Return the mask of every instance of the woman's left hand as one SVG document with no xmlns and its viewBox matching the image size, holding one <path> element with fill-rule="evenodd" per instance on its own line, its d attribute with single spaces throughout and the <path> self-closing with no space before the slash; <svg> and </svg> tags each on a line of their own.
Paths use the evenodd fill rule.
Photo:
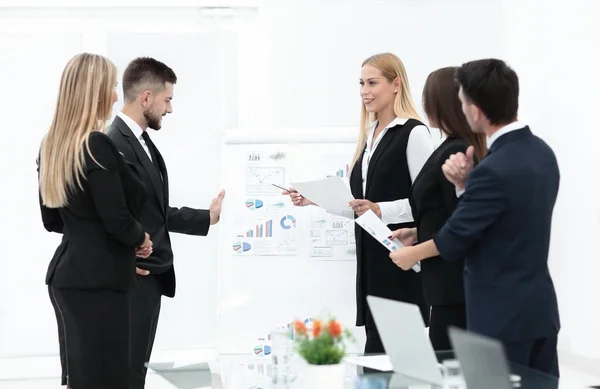
<svg viewBox="0 0 600 389">
<path fill-rule="evenodd" d="M 140 247 L 136 249 L 136 256 L 142 258 L 147 258 L 152 252 L 152 246 L 148 246 L 150 247 Z"/>
<path fill-rule="evenodd" d="M 361 199 L 357 199 L 350 202 L 349 204 L 358 217 L 366 212 L 370 209 L 381 219 L 381 211 L 379 205 L 368 200 Z"/>
</svg>

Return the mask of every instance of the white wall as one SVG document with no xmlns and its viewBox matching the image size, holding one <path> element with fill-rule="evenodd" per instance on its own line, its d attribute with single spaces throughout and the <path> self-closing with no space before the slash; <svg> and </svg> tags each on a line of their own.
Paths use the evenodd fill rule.
<svg viewBox="0 0 600 389">
<path fill-rule="evenodd" d="M 598 48 L 600 4 L 593 0 L 576 0 L 557 2 L 540 2 L 529 0 L 504 0 L 505 57 L 518 73 L 521 85 L 520 118 L 529 123 L 535 133 L 547 141 L 557 154 L 561 173 L 561 186 L 554 216 L 550 259 L 551 271 L 557 290 L 563 328 L 559 338 L 565 348 L 577 355 L 600 358 L 600 334 L 597 330 L 600 316 L 597 300 L 599 295 L 600 263 L 598 259 L 597 244 L 600 233 L 600 183 L 597 168 L 600 164 L 600 154 L 596 151 L 600 140 L 596 117 L 600 103 L 600 78 L 597 73 L 600 66 L 600 52 Z"/>
<path fill-rule="evenodd" d="M 154 56 L 172 66 L 178 75 L 179 81 L 175 88 L 174 113 L 165 119 L 164 129 L 153 136 L 170 168 L 172 205 L 206 208 L 220 189 L 220 152 L 221 130 L 237 126 L 237 79 L 238 67 L 237 12 L 206 15 L 170 8 L 165 10 L 155 9 L 22 11 L 0 10 L 0 70 L 5 76 L 5 92 L 0 97 L 0 103 L 4 109 L 4 139 L 0 146 L 0 161 L 3 185 L 0 194 L 0 213 L 4 222 L 0 228 L 0 356 L 54 354 L 57 350 L 57 329 L 44 283 L 45 271 L 59 240 L 58 234 L 49 234 L 43 229 L 39 215 L 35 161 L 40 140 L 51 120 L 61 73 L 67 61 L 78 52 L 87 51 L 108 55 L 122 71 L 130 60 L 141 55 Z M 165 299 L 156 344 L 156 349 L 178 349 L 216 346 L 217 320 L 218 228 L 211 228 L 210 238 L 202 238 L 174 235 L 178 280 L 178 299 Z M 244 9 L 240 20 L 253 13 L 251 9 Z M 114 112 L 122 107 L 121 95 Z M 150 32 L 144 32 L 143 26 L 153 26 Z"/>
<path fill-rule="evenodd" d="M 49 33 L 42 35 L 32 33 L 10 34 L 0 32 L 0 71 L 3 75 L 3 91 L 0 95 L 0 105 L 3 111 L 3 139 L 0 143 L 0 171 L 1 175 L 0 208 L 1 222 L 0 233 L 0 328 L 0 354 L 27 354 L 39 352 L 55 352 L 57 333 L 52 309 L 44 283 L 46 269 L 53 252 L 60 240 L 59 235 L 46 233 L 41 223 L 37 192 L 36 158 L 40 141 L 51 117 L 58 89 L 58 83 L 66 59 L 81 50 L 81 36 L 75 33 Z"/>
<path fill-rule="evenodd" d="M 380 0 L 376 1 L 358 0 L 264 0 L 260 13 L 256 59 L 259 78 L 254 70 L 247 76 L 257 78 L 255 89 L 246 96 L 240 96 L 240 105 L 252 104 L 251 114 L 244 116 L 240 124 L 249 127 L 272 127 L 355 126 L 359 120 L 360 105 L 358 80 L 362 61 L 372 54 L 388 51 L 396 53 L 404 62 L 410 78 L 412 93 L 416 103 L 420 108 L 422 87 L 428 74 L 439 67 L 460 64 L 472 58 L 501 55 L 502 40 L 500 10 L 501 0 Z M 462 18 L 469 23 L 458 23 Z"/>
<path fill-rule="evenodd" d="M 522 86 L 521 117 L 556 150 L 561 167 L 562 183 L 553 232 L 551 270 L 557 286 L 564 328 L 561 338 L 567 338 L 572 349 L 582 355 L 598 354 L 600 340 L 594 332 L 598 309 L 594 297 L 599 295 L 597 279 L 600 271 L 594 245 L 599 229 L 598 186 L 594 169 L 600 158 L 594 150 L 600 136 L 594 128 L 597 106 L 599 52 L 592 38 L 600 36 L 597 25 L 593 25 L 594 1 L 540 2 L 525 0 L 255 0 L 245 5 L 260 6 L 257 14 L 245 9 L 240 16 L 201 20 L 183 16 L 179 8 L 211 1 L 180 1 L 146 3 L 158 8 L 70 10 L 71 18 L 37 19 L 20 19 L 18 28 L 15 18 L 0 19 L 0 71 L 5 77 L 0 106 L 5 107 L 3 141 L 0 145 L 0 212 L 3 222 L 0 231 L 0 355 L 56 353 L 55 322 L 42 280 L 58 238 L 44 231 L 39 220 L 34 162 L 39 141 L 51 118 L 60 73 L 67 59 L 84 49 L 107 54 L 121 67 L 136 54 L 156 55 L 172 65 L 181 77 L 175 91 L 174 113 L 166 119 L 165 128 L 155 136 L 169 164 L 173 203 L 204 207 L 219 188 L 220 167 L 213 164 L 219 160 L 219 130 L 226 127 L 259 128 L 291 128 L 357 125 L 359 112 L 358 81 L 361 60 L 374 53 L 392 50 L 404 60 L 411 82 L 413 96 L 418 105 L 426 75 L 434 69 L 484 57 L 506 57 L 519 74 Z M 216 308 L 217 236 L 206 239 L 175 236 L 179 290 L 176 300 L 165 300 L 156 349 L 213 346 L 216 335 Z M 117 3 L 95 2 L 95 6 L 139 6 L 141 2 L 121 0 Z M 106 17 L 111 20 L 112 35 L 107 35 Z M 105 19 L 89 18 L 95 12 Z M 8 11 L 0 9 L 0 18 Z"/>
</svg>

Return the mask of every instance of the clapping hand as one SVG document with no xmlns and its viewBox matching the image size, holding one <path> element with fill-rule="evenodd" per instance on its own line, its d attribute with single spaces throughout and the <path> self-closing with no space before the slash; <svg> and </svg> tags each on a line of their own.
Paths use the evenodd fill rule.
<svg viewBox="0 0 600 389">
<path fill-rule="evenodd" d="M 474 150 L 474 146 L 469 146 L 465 154 L 459 152 L 459 153 L 454 154 L 448 158 L 442 167 L 443 172 L 448 181 L 454 184 L 457 190 L 464 190 L 469 173 L 472 171 L 474 164 L 473 160 Z"/>
</svg>

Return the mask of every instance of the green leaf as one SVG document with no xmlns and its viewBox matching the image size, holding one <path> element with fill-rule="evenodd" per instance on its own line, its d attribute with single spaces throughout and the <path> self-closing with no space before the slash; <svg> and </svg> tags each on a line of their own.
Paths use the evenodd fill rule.
<svg viewBox="0 0 600 389">
<path fill-rule="evenodd" d="M 322 335 L 314 339 L 303 339 L 297 343 L 297 351 L 309 364 L 320 365 L 337 364 L 341 362 L 345 355 L 345 348 L 343 343 L 338 339 L 334 339 L 329 333 L 325 332 Z"/>
</svg>

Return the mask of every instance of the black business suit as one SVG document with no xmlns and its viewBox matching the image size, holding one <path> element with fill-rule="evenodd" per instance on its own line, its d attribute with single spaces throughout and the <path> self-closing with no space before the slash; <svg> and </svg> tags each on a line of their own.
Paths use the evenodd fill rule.
<svg viewBox="0 0 600 389">
<path fill-rule="evenodd" d="M 446 160 L 453 154 L 466 151 L 468 144 L 462 138 L 450 136 L 437 148 L 426 162 L 411 188 L 409 198 L 417 232 L 418 242 L 430 241 L 448 219 L 456 207 L 458 201 L 454 185 L 447 180 L 443 174 L 442 167 Z M 429 335 L 432 344 L 435 350 L 452 350 L 447 331 L 448 325 L 466 329 L 466 313 L 463 276 L 464 264 L 464 259 L 459 259 L 454 262 L 446 262 L 439 256 L 434 258 L 430 258 L 421 263 L 421 274 L 424 291 L 425 301 L 431 308 Z"/>
<path fill-rule="evenodd" d="M 384 349 L 366 300 L 366 295 L 371 295 L 415 304 L 419 306 L 426 325 L 429 319 L 428 310 L 424 301 L 420 274 L 412 271 L 404 272 L 389 259 L 389 251 L 359 226 L 355 224 L 355 230 L 357 253 L 357 282 L 356 289 L 357 315 L 356 326 L 365 326 L 367 337 L 364 353 L 382 353 Z M 362 165 L 365 151 L 355 164 L 350 175 L 350 188 L 355 199 L 367 199 L 374 203 L 392 201 L 408 198 L 410 188 L 412 184 L 406 154 L 409 137 L 413 128 L 423 124 L 411 118 L 403 124 L 396 125 L 388 129 L 369 160 L 365 194 L 363 191 L 363 180 Z M 392 224 L 388 226 L 391 230 L 415 226 L 411 223 Z"/>
<path fill-rule="evenodd" d="M 40 198 L 41 214 L 45 228 L 49 231 L 63 233 L 63 238 L 50 263 L 46 278 L 59 323 L 59 329 L 64 332 L 61 346 L 69 383 L 72 389 L 129 388 L 130 321 L 129 317 L 130 291 L 135 288 L 135 249 L 143 244 L 145 237 L 144 231 L 137 219 L 147 197 L 146 189 L 132 168 L 128 165 L 111 140 L 104 133 L 94 132 L 89 137 L 89 146 L 93 160 L 84 144 L 86 167 L 82 190 L 78 188 L 69 198 L 68 206 L 56 209 L 45 208 Z"/>
<path fill-rule="evenodd" d="M 558 376 L 557 340 L 560 324 L 556 293 L 548 267 L 548 259 L 553 209 L 556 201 L 560 179 L 558 164 L 552 149 L 526 127 L 516 122 L 510 125 L 514 130 L 498 137 L 489 147 L 488 153 L 469 175 L 466 186 L 455 211 L 434 238 L 437 249 L 446 261 L 455 261 L 465 259 L 465 290 L 468 330 L 503 341 L 508 359 L 512 362 Z"/>
<path fill-rule="evenodd" d="M 138 276 L 139 288 L 132 295 L 132 325 L 134 329 L 132 337 L 132 372 L 131 389 L 144 389 L 146 370 L 145 363 L 149 361 L 156 332 L 162 295 L 173 297 L 175 293 L 175 276 L 173 264 L 173 254 L 169 232 L 176 232 L 193 235 L 207 236 L 210 225 L 209 210 L 199 210 L 186 207 L 176 208 L 169 206 L 168 175 L 164 159 L 147 134 L 145 142 L 152 156 L 151 160 L 140 142 L 122 118 L 117 115 L 108 130 L 108 136 L 112 139 L 128 161 L 132 163 L 140 172 L 141 177 L 149 192 L 149 199 L 141 213 L 140 222 L 150 235 L 153 243 L 153 254 L 146 259 L 138 258 L 137 267 L 151 271 L 149 276 Z"/>
</svg>

